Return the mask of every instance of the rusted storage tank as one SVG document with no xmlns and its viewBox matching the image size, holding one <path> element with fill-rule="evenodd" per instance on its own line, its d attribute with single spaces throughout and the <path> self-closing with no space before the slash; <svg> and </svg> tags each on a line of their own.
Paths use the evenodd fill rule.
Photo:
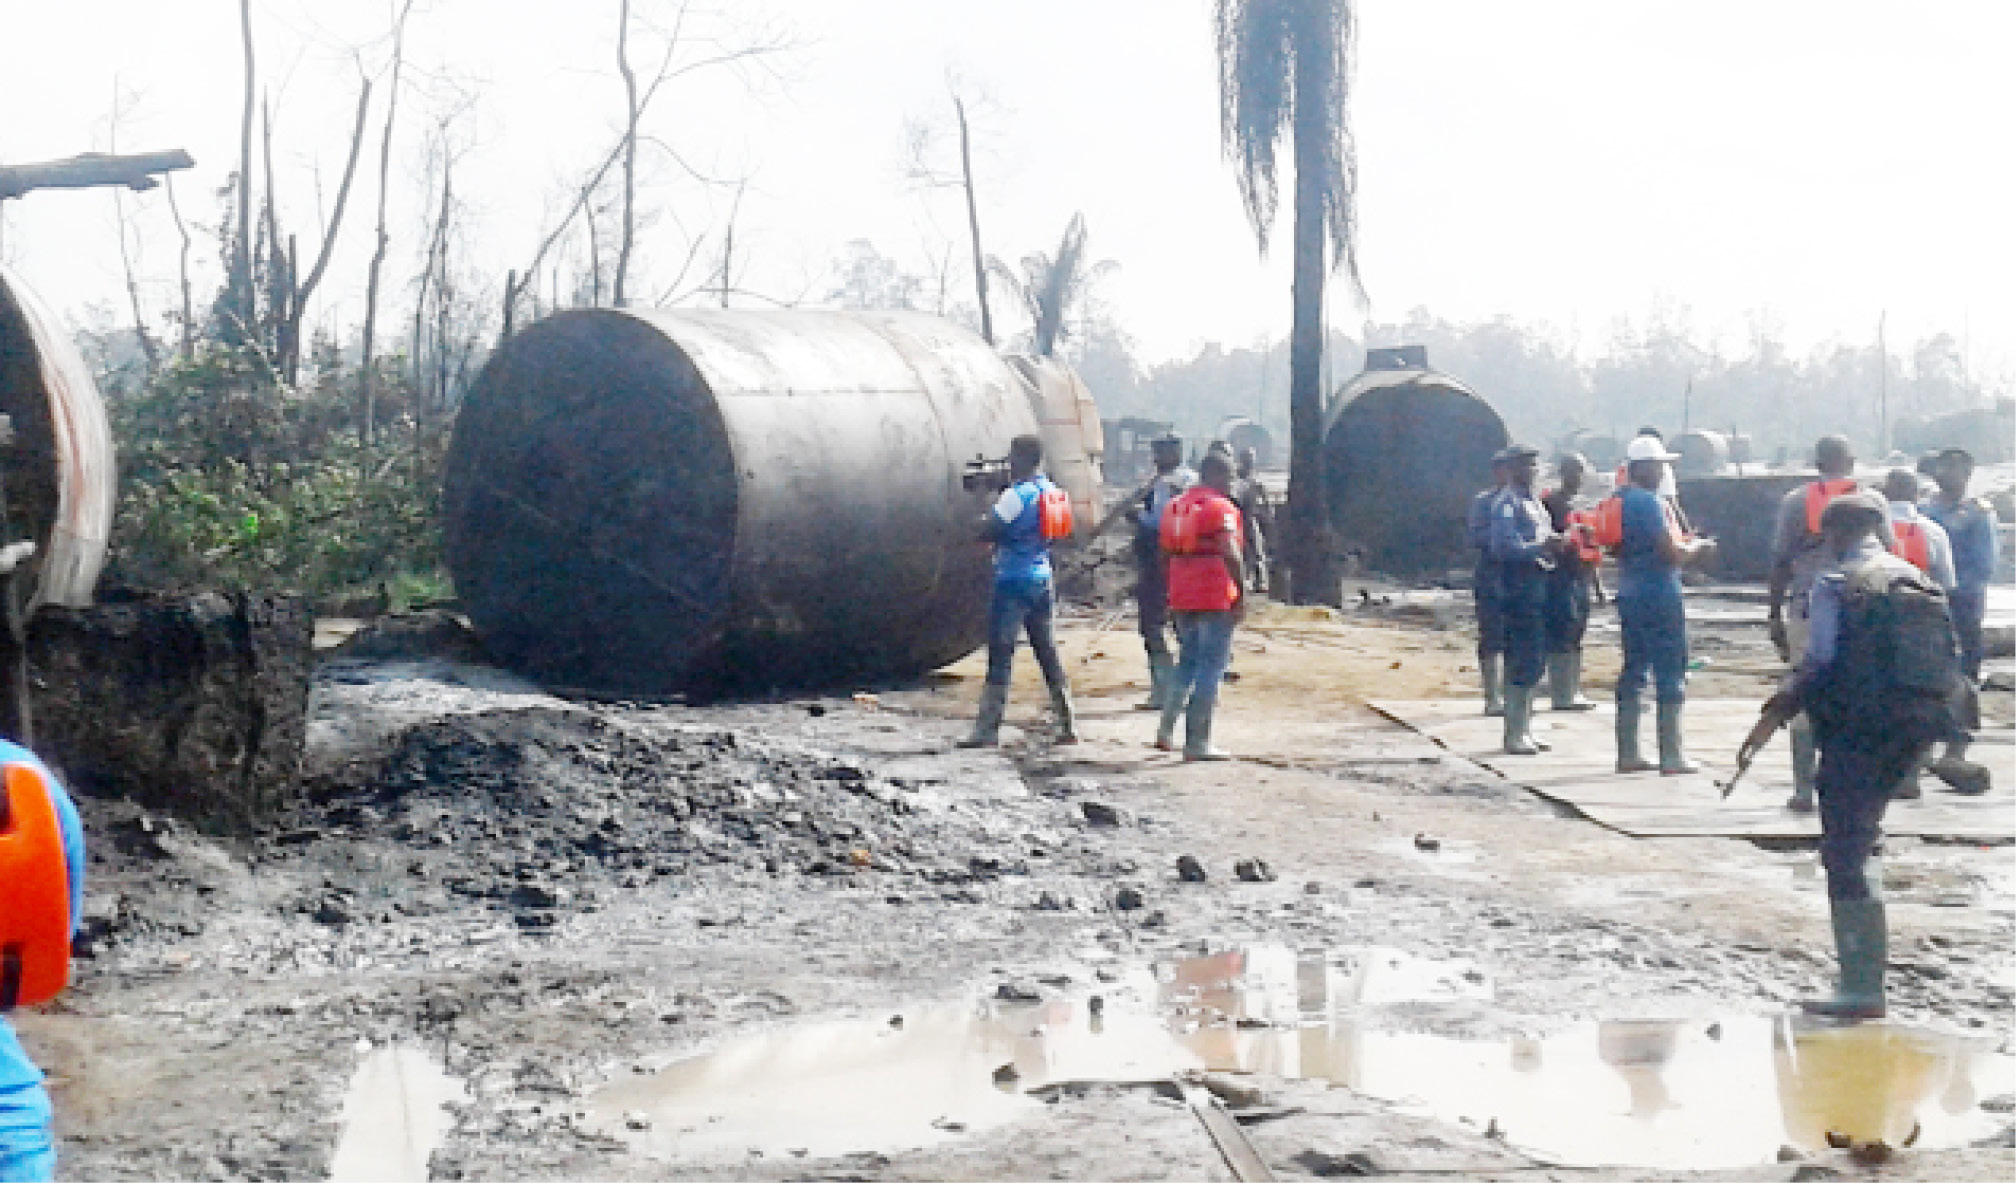
<svg viewBox="0 0 2016 1183">
<path fill-rule="evenodd" d="M 1003 457 L 1013 436 L 1037 432 L 1037 419 L 1014 371 L 973 333 L 928 315 L 796 311 L 591 311 L 562 312 L 517 334 L 491 357 L 462 407 L 447 461 L 444 492 L 445 548 L 458 593 L 487 646 L 505 662 L 558 685 L 644 693 L 720 683 L 771 686 L 920 673 L 963 655 L 984 641 L 991 556 L 976 527 L 993 493 L 963 487 L 968 462 Z"/>
<path fill-rule="evenodd" d="M 1272 434 L 1261 424 L 1246 416 L 1230 416 L 1221 422 L 1215 438 L 1224 440 L 1232 447 L 1235 458 L 1249 447 L 1255 452 L 1257 466 L 1264 470 L 1272 467 L 1275 460 Z"/>
<path fill-rule="evenodd" d="M 1491 406 L 1456 378 L 1428 368 L 1424 349 L 1368 350 L 1368 368 L 1340 388 L 1324 423 L 1328 512 L 1342 549 L 1357 552 L 1368 569 L 1403 576 L 1440 574 L 1472 562 L 1464 521 L 1472 495 L 1491 484 L 1490 458 L 1509 443 L 1506 427 Z"/>
<path fill-rule="evenodd" d="M 1710 430 L 1695 429 L 1682 433 L 1675 442 L 1674 449 L 1679 458 L 1675 465 L 1676 475 L 1681 478 L 1707 477 L 1720 474 L 1728 468 L 1733 457 L 1730 438 L 1723 433 Z"/>
<path fill-rule="evenodd" d="M 1725 579 L 1760 580 L 1768 578 L 1777 511 L 1786 493 L 1815 478 L 1810 472 L 1682 478 L 1678 484 L 1679 499 L 1697 533 L 1716 538 L 1718 546 L 1708 571 Z"/>
<path fill-rule="evenodd" d="M 58 320 L 13 273 L 0 268 L 0 412 L 10 416 L 16 439 L 10 452 L 0 457 L 0 470 L 5 472 L 6 538 L 35 540 L 38 551 L 30 566 L 33 590 L 30 605 L 88 606 L 104 561 L 116 501 L 116 456 L 104 407 L 90 372 Z"/>
</svg>

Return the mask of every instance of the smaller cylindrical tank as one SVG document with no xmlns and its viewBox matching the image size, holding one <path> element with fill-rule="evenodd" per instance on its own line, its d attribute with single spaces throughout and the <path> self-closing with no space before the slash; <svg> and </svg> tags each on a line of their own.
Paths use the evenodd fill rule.
<svg viewBox="0 0 2016 1183">
<path fill-rule="evenodd" d="M 1235 458 L 1246 449 L 1251 448 L 1255 453 L 1257 466 L 1262 469 L 1272 468 L 1274 461 L 1274 447 L 1272 435 L 1263 425 L 1247 416 L 1228 416 L 1218 427 L 1215 438 L 1224 440 L 1232 447 Z"/>
<path fill-rule="evenodd" d="M 1505 425 L 1491 406 L 1456 378 L 1428 369 L 1376 369 L 1363 372 L 1342 386 L 1326 419 L 1324 434 L 1328 512 L 1342 548 L 1357 551 L 1367 569 L 1400 575 L 1430 575 L 1469 565 L 1472 557 L 1466 533 L 1466 516 L 1472 495 L 1491 484 L 1491 458 L 1509 442 Z"/>
<path fill-rule="evenodd" d="M 1678 476 L 1684 478 L 1713 476 L 1722 473 L 1731 463 L 1731 450 L 1729 437 L 1720 432 L 1695 428 L 1680 435 L 1674 444 L 1674 450 L 1680 457 L 1675 466 Z"/>
<path fill-rule="evenodd" d="M 28 568 L 33 579 L 31 605 L 89 606 L 105 557 L 117 497 L 116 455 L 105 411 L 90 372 L 58 319 L 12 274 L 0 268 L 0 412 L 9 416 L 16 436 L 11 449 L 0 457 L 0 472 L 4 472 L 7 540 L 27 538 L 36 542 L 38 552 Z"/>
</svg>

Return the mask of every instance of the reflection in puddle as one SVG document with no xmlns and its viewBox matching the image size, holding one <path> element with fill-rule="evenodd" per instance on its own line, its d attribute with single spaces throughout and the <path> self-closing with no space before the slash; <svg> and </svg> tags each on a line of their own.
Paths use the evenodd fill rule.
<svg viewBox="0 0 2016 1183">
<path fill-rule="evenodd" d="M 1545 1037 L 1478 1040 L 1381 1028 L 1366 1008 L 1438 999 L 1476 1006 L 1491 996 L 1482 974 L 1377 948 L 1324 956 L 1263 947 L 1177 962 L 1117 983 L 1094 1008 L 1088 997 L 906 1012 L 898 1026 L 886 1018 L 810 1023 L 738 1040 L 603 1089 L 590 1099 L 588 1124 L 659 1158 L 692 1161 L 760 1154 L 818 1157 L 929 1146 L 1023 1117 L 1039 1104 L 1027 1091 L 1060 1080 L 1139 1081 L 1201 1067 L 1324 1081 L 1480 1132 L 1495 1124 L 1511 1145 L 1562 1164 L 1708 1170 L 1768 1163 L 1785 1143 L 1822 1151 L 1829 1131 L 1899 1144 L 1917 1127 L 1920 1147 L 1952 1146 L 1995 1133 L 2001 1125 L 1977 1100 L 2016 1089 L 2016 1061 L 1954 1039 L 1887 1025 L 1808 1029 L 1766 1017 L 1585 1023 Z"/>
<path fill-rule="evenodd" d="M 429 1159 L 450 1126 L 446 1106 L 464 1099 L 463 1089 L 431 1056 L 416 1047 L 393 1045 L 369 1052 L 356 1070 L 343 1104 L 342 1131 L 331 1165 L 330 1178 L 338 1183 L 375 1180 L 390 1183 L 427 1180 Z"/>
</svg>

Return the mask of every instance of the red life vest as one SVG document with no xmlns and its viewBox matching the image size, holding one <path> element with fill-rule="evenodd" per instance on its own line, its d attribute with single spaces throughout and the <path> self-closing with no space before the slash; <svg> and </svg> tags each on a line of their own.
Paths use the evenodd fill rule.
<svg viewBox="0 0 2016 1183">
<path fill-rule="evenodd" d="M 1218 524 L 1204 511 L 1210 499 L 1204 496 L 1193 497 L 1186 494 L 1178 497 L 1165 508 L 1160 522 L 1160 546 L 1165 553 L 1178 556 L 1220 553 L 1215 531 Z"/>
<path fill-rule="evenodd" d="M 42 773 L 28 764 L 9 763 L 0 776 L 0 884 L 0 1010 L 48 1002 L 67 985 L 71 934 L 68 873 L 57 809 Z"/>
<path fill-rule="evenodd" d="M 1572 510 L 1568 516 L 1568 533 L 1579 558 L 1584 564 L 1592 566 L 1600 564 L 1603 551 L 1597 535 L 1597 526 L 1601 512 L 1601 508 L 1593 511 Z"/>
<path fill-rule="evenodd" d="M 1041 491 L 1037 503 L 1042 537 L 1048 542 L 1070 537 L 1074 529 L 1074 520 L 1072 506 L 1068 493 L 1059 488 L 1052 487 Z"/>
<path fill-rule="evenodd" d="M 1809 534 L 1818 536 L 1821 532 L 1821 521 L 1826 505 L 1836 498 L 1856 490 L 1857 482 L 1852 478 L 1824 479 L 1810 483 L 1805 490 L 1806 525 Z"/>
<path fill-rule="evenodd" d="M 1891 553 L 1910 563 L 1922 572 L 1929 574 L 1931 570 L 1931 561 L 1929 545 L 1929 536 L 1921 524 L 1915 521 L 1892 522 L 1892 530 L 1896 541 Z"/>
</svg>

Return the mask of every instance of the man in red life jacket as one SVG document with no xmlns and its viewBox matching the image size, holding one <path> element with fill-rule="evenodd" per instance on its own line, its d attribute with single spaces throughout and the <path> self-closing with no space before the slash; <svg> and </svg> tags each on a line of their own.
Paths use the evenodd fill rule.
<svg viewBox="0 0 2016 1183">
<path fill-rule="evenodd" d="M 1922 489 L 1918 475 L 1910 469 L 1894 468 L 1886 477 L 1883 488 L 1894 540 L 1889 553 L 1910 563 L 1950 597 L 1956 583 L 1950 540 L 1942 526 L 1919 513 L 1917 503 Z M 1919 800 L 1922 796 L 1920 773 L 1924 765 L 1922 761 L 1912 767 L 1891 793 L 1894 800 Z M 1955 700 L 1956 713 L 1964 716 L 1966 703 L 1964 693 Z"/>
<path fill-rule="evenodd" d="M 1572 451 L 1557 458 L 1557 485 L 1540 497 L 1555 532 L 1570 540 L 1547 579 L 1546 621 L 1549 683 L 1553 708 L 1560 711 L 1592 711 L 1596 704 L 1580 693 L 1583 641 L 1592 600 L 1600 604 L 1605 597 L 1599 570 L 1601 555 L 1585 513 L 1575 505 L 1589 468 L 1585 457 Z"/>
<path fill-rule="evenodd" d="M 1243 529 L 1240 512 L 1230 499 L 1234 467 L 1225 455 L 1212 451 L 1200 463 L 1200 481 L 1170 503 L 1159 530 L 1166 565 L 1169 605 L 1180 643 L 1180 660 L 1161 716 L 1155 747 L 1173 751 L 1176 722 L 1185 716 L 1184 759 L 1193 761 L 1231 758 L 1211 742 L 1214 711 L 1222 677 L 1230 659 L 1233 634 L 1245 610 L 1245 564 L 1240 543 Z"/>
<path fill-rule="evenodd" d="M 1814 581 L 1833 561 L 1823 544 L 1821 522 L 1825 506 L 1835 498 L 1857 490 L 1853 447 L 1845 437 L 1831 434 L 1817 441 L 1813 458 L 1820 478 L 1788 492 L 1779 508 L 1774 535 L 1769 590 L 1769 622 L 1771 638 L 1783 660 L 1796 667 L 1804 657 L 1808 636 L 1810 594 Z M 1787 807 L 1796 812 L 1813 812 L 1817 752 L 1810 723 L 1801 715 L 1788 726 L 1795 788 Z M 1885 546 L 1890 542 L 1887 522 L 1883 528 Z"/>
</svg>

